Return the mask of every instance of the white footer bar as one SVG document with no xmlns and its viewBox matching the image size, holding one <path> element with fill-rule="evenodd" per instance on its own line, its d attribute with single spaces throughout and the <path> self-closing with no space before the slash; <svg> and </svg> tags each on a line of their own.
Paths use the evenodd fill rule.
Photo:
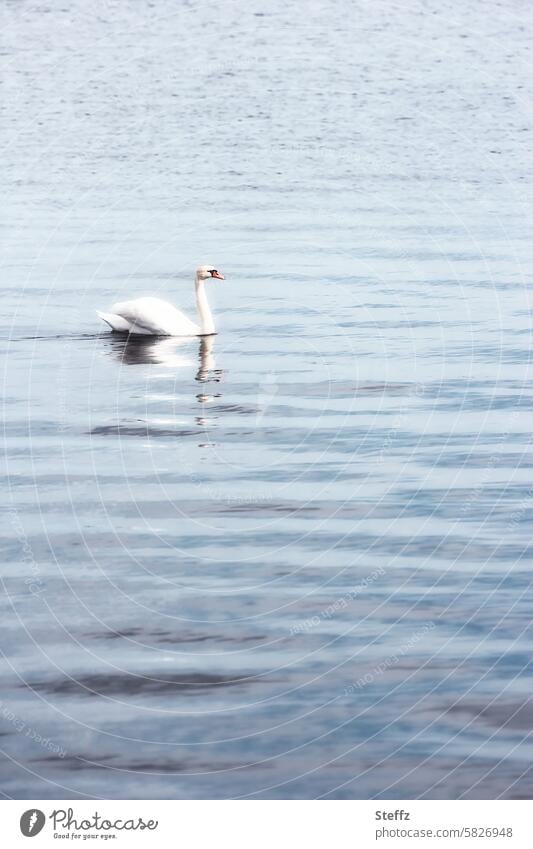
<svg viewBox="0 0 533 849">
<path fill-rule="evenodd" d="M 134 847 L 190 847 L 196 849 L 293 849 L 366 849 L 370 847 L 451 847 L 529 849 L 533 846 L 533 802 L 528 800 L 504 801 L 288 801 L 276 800 L 254 801 L 175 801 L 131 800 L 104 801 L 11 800 L 0 803 L 1 843 L 6 847 L 23 846 L 42 847 L 68 845 Z"/>
</svg>

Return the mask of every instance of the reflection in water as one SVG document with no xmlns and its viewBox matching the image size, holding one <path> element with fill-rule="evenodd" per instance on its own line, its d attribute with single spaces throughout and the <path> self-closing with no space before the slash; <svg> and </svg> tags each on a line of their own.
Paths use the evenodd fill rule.
<svg viewBox="0 0 533 849">
<path fill-rule="evenodd" d="M 114 334 L 109 336 L 109 353 L 123 364 L 130 365 L 158 365 L 175 369 L 194 368 L 195 363 L 193 358 L 180 353 L 180 349 L 196 344 L 196 337 L 165 337 L 131 336 L 124 334 Z M 195 380 L 202 383 L 220 382 L 223 374 L 222 369 L 217 369 L 214 354 L 214 336 L 204 336 L 199 339 L 198 359 L 199 366 L 194 376 Z M 201 414 L 195 417 L 195 424 L 202 429 L 209 428 L 217 417 L 206 415 L 206 406 L 220 397 L 220 393 L 212 394 L 202 392 L 195 395 L 196 400 L 201 406 Z M 109 426 L 95 428 L 91 433 L 115 433 L 119 431 L 122 436 L 132 431 L 129 420 Z M 146 420 L 143 424 L 157 427 L 174 422 L 176 411 L 174 407 L 163 420 L 160 415 L 155 419 Z M 164 399 L 160 394 L 157 401 L 170 400 L 175 404 L 175 398 L 168 396 Z M 137 434 L 139 428 L 136 422 L 133 433 Z"/>
<path fill-rule="evenodd" d="M 178 353 L 178 349 L 189 346 L 195 341 L 191 338 L 185 337 L 158 337 L 138 336 L 122 334 L 111 334 L 110 339 L 110 353 L 126 365 L 157 364 L 169 367 L 183 367 L 192 365 L 192 360 Z"/>
<path fill-rule="evenodd" d="M 122 363 L 128 365 L 156 364 L 172 368 L 189 367 L 194 365 L 194 360 L 180 353 L 180 349 L 193 346 L 197 339 L 193 337 L 160 337 L 138 336 L 123 334 L 109 334 L 109 352 Z M 215 359 L 213 355 L 214 336 L 200 337 L 198 356 L 200 364 L 195 379 L 201 382 L 206 382 L 210 380 L 220 381 L 221 371 L 215 369 Z"/>
<path fill-rule="evenodd" d="M 213 335 L 201 337 L 200 341 L 199 356 L 200 366 L 196 375 L 195 379 L 200 382 L 207 382 L 211 380 L 216 382 L 220 382 L 223 371 L 216 368 L 216 362 L 213 354 L 214 342 L 215 337 Z M 197 396 L 200 400 L 201 396 Z"/>
<path fill-rule="evenodd" d="M 214 336 L 206 336 L 201 338 L 200 343 L 199 356 L 200 366 L 195 376 L 195 380 L 202 383 L 215 382 L 220 382 L 223 371 L 215 368 L 216 364 L 215 358 L 213 354 L 214 342 Z M 196 395 L 196 400 L 202 405 L 202 414 L 194 419 L 199 427 L 208 428 L 213 424 L 215 417 L 207 415 L 206 406 L 214 400 L 220 397 L 220 392 L 213 395 L 202 392 Z M 200 443 L 200 447 L 205 447 L 205 443 Z"/>
</svg>

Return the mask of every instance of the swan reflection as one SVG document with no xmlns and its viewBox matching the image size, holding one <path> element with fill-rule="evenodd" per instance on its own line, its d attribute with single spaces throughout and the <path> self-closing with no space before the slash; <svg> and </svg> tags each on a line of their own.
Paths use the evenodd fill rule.
<svg viewBox="0 0 533 849">
<path fill-rule="evenodd" d="M 209 409 L 211 404 L 222 395 L 218 392 L 209 392 L 209 383 L 218 383 L 222 380 L 223 370 L 217 369 L 214 353 L 214 335 L 199 338 L 131 336 L 124 335 L 110 337 L 106 352 L 124 365 L 153 365 L 169 369 L 168 376 L 174 385 L 178 377 L 177 372 L 186 369 L 185 373 L 179 376 L 180 390 L 176 392 L 176 384 L 169 391 L 162 386 L 153 392 L 151 381 L 144 394 L 145 403 L 157 404 L 157 414 L 147 416 L 145 406 L 143 418 L 136 418 L 133 426 L 129 419 L 92 431 L 100 433 L 137 433 L 141 425 L 148 428 L 151 439 L 157 434 L 172 435 L 174 426 L 179 425 L 179 435 L 184 436 L 183 425 L 187 424 L 187 390 L 183 395 L 183 389 L 192 378 L 202 384 L 202 391 L 190 394 L 195 410 L 191 410 L 195 427 L 204 434 L 216 424 L 217 415 Z M 202 447 L 211 446 L 211 441 L 198 443 Z M 162 379 L 163 375 L 157 368 L 157 377 Z M 183 377 L 185 384 L 180 383 Z"/>
<path fill-rule="evenodd" d="M 190 356 L 186 356 L 180 351 L 187 347 L 191 348 L 193 340 L 184 338 L 139 336 L 129 335 L 114 336 L 110 344 L 111 352 L 122 364 L 129 365 L 155 364 L 169 367 L 184 367 L 193 365 L 194 361 Z"/>
<path fill-rule="evenodd" d="M 194 367 L 196 361 L 192 355 L 193 346 L 197 345 L 197 340 L 192 338 L 176 337 L 163 337 L 122 335 L 113 337 L 110 341 L 110 353 L 123 364 L 128 365 L 154 364 L 170 368 L 177 368 Z M 194 378 L 200 382 L 206 382 L 212 380 L 219 381 L 222 370 L 217 370 L 213 351 L 214 347 L 214 336 L 205 336 L 200 338 L 198 353 L 199 367 Z"/>
<path fill-rule="evenodd" d="M 214 347 L 214 336 L 207 336 L 200 338 L 199 357 L 200 366 L 195 377 L 198 382 L 207 382 L 212 380 L 216 382 L 220 381 L 223 371 L 216 368 L 216 362 L 213 351 Z"/>
</svg>

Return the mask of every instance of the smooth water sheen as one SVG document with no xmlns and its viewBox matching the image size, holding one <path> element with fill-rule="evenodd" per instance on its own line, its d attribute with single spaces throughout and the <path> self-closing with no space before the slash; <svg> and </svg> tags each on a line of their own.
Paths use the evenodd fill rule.
<svg viewBox="0 0 533 849">
<path fill-rule="evenodd" d="M 4 795 L 17 798 L 512 798 L 532 796 L 531 541 L 533 483 L 530 285 L 531 101 L 525 99 L 533 26 L 532 8 L 519 1 L 506 4 L 323 0 L 302 7 L 277 1 L 179 3 L 114 0 L 101 5 L 8 2 L 1 7 L 2 66 L 3 273 L 1 311 L 6 462 L 1 618 L 0 778 Z M 194 317 L 193 274 L 198 263 L 214 263 L 227 277 L 208 289 L 220 332 L 212 339 L 126 341 L 108 332 L 94 314 L 120 298 L 149 294 L 165 297 Z"/>
</svg>

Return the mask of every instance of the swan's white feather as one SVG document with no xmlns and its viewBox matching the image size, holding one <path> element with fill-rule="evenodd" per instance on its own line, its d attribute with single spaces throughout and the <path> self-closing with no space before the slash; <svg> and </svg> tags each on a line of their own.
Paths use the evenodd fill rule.
<svg viewBox="0 0 533 849">
<path fill-rule="evenodd" d="M 108 324 L 111 329 L 117 332 L 129 332 L 131 327 L 130 323 L 120 316 L 114 314 L 97 311 L 98 317 Z"/>
<path fill-rule="evenodd" d="M 110 317 L 117 317 L 127 324 L 129 333 L 143 335 L 191 336 L 202 334 L 200 327 L 170 303 L 154 297 L 144 297 L 119 303 L 113 305 L 110 311 L 112 315 L 100 313 L 100 317 L 116 330 L 120 330 L 109 321 Z"/>
</svg>

